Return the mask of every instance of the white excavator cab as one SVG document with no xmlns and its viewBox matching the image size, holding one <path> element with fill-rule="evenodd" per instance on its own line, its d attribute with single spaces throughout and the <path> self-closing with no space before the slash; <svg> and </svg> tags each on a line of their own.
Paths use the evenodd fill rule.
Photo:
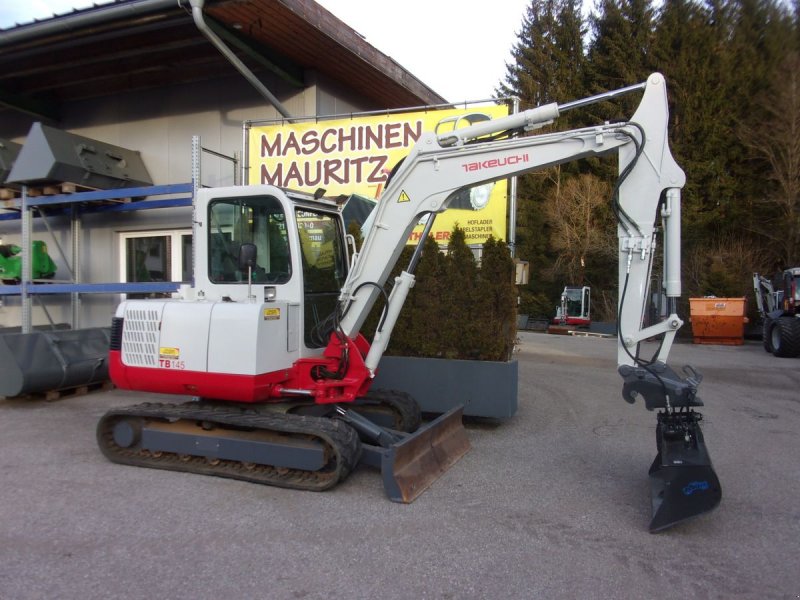
<svg viewBox="0 0 800 600">
<path fill-rule="evenodd" d="M 242 402 L 261 401 L 269 395 L 268 374 L 291 368 L 297 360 L 321 355 L 331 333 L 325 319 L 334 314 L 339 291 L 347 275 L 348 257 L 340 208 L 333 202 L 268 186 L 238 187 L 198 190 L 195 207 L 194 248 L 194 284 L 182 287 L 179 298 L 167 300 L 129 300 L 119 305 L 116 316 L 127 324 L 121 346 L 121 368 L 153 367 L 165 374 L 164 385 L 149 390 L 212 397 L 229 397 Z M 142 332 L 153 332 L 149 339 L 137 340 Z"/>
<path fill-rule="evenodd" d="M 324 319 L 334 312 L 339 292 L 347 277 L 348 257 L 341 207 L 332 201 L 268 186 L 237 187 L 199 190 L 197 197 L 195 237 L 196 245 L 194 295 L 205 300 L 263 303 L 266 308 L 286 308 L 289 317 L 287 347 L 298 348 L 301 357 L 309 354 L 304 351 L 324 347 L 330 340 L 321 332 Z M 253 254 L 251 266 L 240 255 L 243 247 Z M 288 308 L 302 306 L 302 312 Z"/>
</svg>

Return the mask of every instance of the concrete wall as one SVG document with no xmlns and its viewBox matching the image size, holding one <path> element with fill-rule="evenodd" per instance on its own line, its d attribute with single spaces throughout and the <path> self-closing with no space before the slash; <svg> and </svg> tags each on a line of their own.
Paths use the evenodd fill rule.
<svg viewBox="0 0 800 600">
<path fill-rule="evenodd" d="M 280 114 L 237 73 L 214 81 L 138 91 L 126 95 L 91 99 L 63 106 L 61 121 L 49 125 L 87 137 L 141 152 L 143 160 L 155 184 L 188 183 L 191 179 L 191 137 L 199 134 L 203 147 L 230 156 L 242 151 L 242 121 L 279 119 Z M 80 261 L 83 282 L 120 282 L 120 233 L 133 231 L 166 230 L 191 227 L 190 209 L 158 209 L 114 214 L 90 214 L 82 216 Z M 307 86 L 304 90 L 291 89 L 281 81 L 264 78 L 263 82 L 277 96 L 292 115 L 300 116 L 347 113 L 375 108 L 343 86 L 311 72 L 306 74 Z M 57 280 L 69 279 L 69 270 L 56 247 L 56 240 L 69 258 L 71 245 L 69 217 L 48 217 L 52 237 L 41 219 L 34 219 L 33 238 L 47 241 L 50 254 L 58 266 Z M 80 326 L 107 326 L 121 296 L 106 294 L 84 294 L 81 298 Z M 204 154 L 201 165 L 201 183 L 206 186 L 233 185 L 233 168 L 228 162 Z M 0 114 L 0 136 L 23 144 L 34 118 L 8 112 Z M 13 296 L 0 296 L 0 328 L 19 326 L 21 320 L 20 299 Z M 48 312 L 53 321 L 69 323 L 70 305 L 68 296 L 42 296 Z M 4 243 L 19 243 L 21 221 L 0 221 L 0 237 Z M 46 325 L 50 320 L 34 298 L 33 307 L 33 325 Z"/>
</svg>

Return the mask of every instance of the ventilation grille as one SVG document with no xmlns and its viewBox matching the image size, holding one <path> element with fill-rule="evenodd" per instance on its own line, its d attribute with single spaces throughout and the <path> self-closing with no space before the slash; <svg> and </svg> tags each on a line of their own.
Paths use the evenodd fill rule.
<svg viewBox="0 0 800 600">
<path fill-rule="evenodd" d="M 120 351 L 122 347 L 122 336 L 124 321 L 124 319 L 119 317 L 112 317 L 112 321 L 109 345 L 109 349 L 113 351 Z"/>
<path fill-rule="evenodd" d="M 153 309 L 132 309 L 125 310 L 125 322 L 122 342 L 123 362 L 128 365 L 135 366 L 156 367 L 158 359 L 159 327 L 160 321 L 160 311 Z"/>
</svg>

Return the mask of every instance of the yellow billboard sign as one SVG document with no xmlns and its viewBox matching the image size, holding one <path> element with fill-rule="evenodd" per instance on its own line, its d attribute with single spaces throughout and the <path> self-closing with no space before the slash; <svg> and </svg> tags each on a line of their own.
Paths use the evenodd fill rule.
<svg viewBox="0 0 800 600">
<path fill-rule="evenodd" d="M 393 167 L 408 154 L 411 148 L 425 131 L 445 132 L 480 121 L 508 115 L 508 106 L 489 104 L 475 107 L 395 113 L 355 115 L 347 118 L 250 126 L 248 140 L 248 185 L 267 184 L 310 192 L 323 188 L 328 196 L 357 194 L 378 201 Z M 482 244 L 490 235 L 505 240 L 508 198 L 508 186 L 506 180 L 460 191 L 450 205 L 450 209 L 437 217 L 432 234 L 440 244 L 446 244 L 455 223 L 465 230 L 468 244 Z M 419 224 L 411 234 L 409 242 L 417 242 L 421 236 L 423 225 Z"/>
</svg>

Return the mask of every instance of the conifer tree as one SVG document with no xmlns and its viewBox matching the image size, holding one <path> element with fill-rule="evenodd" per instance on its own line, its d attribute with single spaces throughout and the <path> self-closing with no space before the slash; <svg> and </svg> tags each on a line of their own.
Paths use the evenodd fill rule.
<svg viewBox="0 0 800 600">
<path fill-rule="evenodd" d="M 689 0 L 666 0 L 660 11 L 653 49 L 655 68 L 664 74 L 668 82 L 670 109 L 670 146 L 677 161 L 687 174 L 687 183 L 683 193 L 684 217 L 684 242 L 689 245 L 705 239 L 709 227 L 720 226 L 723 190 L 731 186 L 727 181 L 730 175 L 726 162 L 732 126 L 731 93 L 729 78 L 733 60 L 726 44 L 732 25 L 732 11 L 724 3 L 714 0 L 705 5 Z"/>
<path fill-rule="evenodd" d="M 779 0 L 734 0 L 735 19 L 729 44 L 735 68 L 729 70 L 730 86 L 731 133 L 726 154 L 729 187 L 723 190 L 724 208 L 722 219 L 729 226 L 744 231 L 752 229 L 753 218 L 759 219 L 757 200 L 761 197 L 765 178 L 764 163 L 744 146 L 740 131 L 766 119 L 765 109 L 756 101 L 769 87 L 777 69 L 789 50 L 792 38 L 791 20 L 784 4 Z"/>
<path fill-rule="evenodd" d="M 510 360 L 516 337 L 516 310 L 517 290 L 514 282 L 515 266 L 507 246 L 501 241 L 490 236 L 484 244 L 478 280 L 478 296 L 486 300 L 481 303 L 485 311 L 480 317 L 481 330 L 481 358 L 488 360 Z"/>
<path fill-rule="evenodd" d="M 653 70 L 653 58 L 651 53 L 654 37 L 655 15 L 651 0 L 602 0 L 597 4 L 600 12 L 590 17 L 593 36 L 588 52 L 587 71 L 589 88 L 592 94 L 617 89 L 643 81 Z M 595 108 L 599 115 L 607 119 L 628 118 L 632 112 L 628 109 L 636 107 L 636 99 L 630 98 L 599 105 Z"/>
<path fill-rule="evenodd" d="M 763 120 L 742 128 L 742 141 L 764 164 L 764 188 L 755 203 L 762 215 L 757 227 L 768 242 L 775 263 L 784 267 L 795 266 L 800 260 L 800 54 L 792 50 L 788 54 L 779 68 L 775 70 L 770 87 L 759 95 L 757 104 L 764 112 Z"/>
<path fill-rule="evenodd" d="M 556 19 L 556 0 L 545 0 L 541 2 L 532 0 L 523 19 L 522 28 L 519 34 L 519 40 L 512 49 L 512 56 L 515 62 L 507 65 L 507 72 L 504 80 L 496 91 L 499 96 L 517 96 L 524 102 L 523 109 L 551 102 L 553 91 L 549 85 L 556 83 L 556 64 L 553 58 L 556 53 L 554 34 Z"/>
<path fill-rule="evenodd" d="M 423 253 L 415 274 L 416 280 L 415 286 L 412 290 L 402 313 L 404 330 L 407 334 L 406 349 L 403 355 L 436 357 L 442 354 L 450 344 L 446 324 L 450 314 L 450 308 L 442 300 L 447 283 L 445 277 L 446 265 L 445 258 L 433 236 L 428 236 L 424 243 Z"/>
<path fill-rule="evenodd" d="M 447 248 L 447 255 L 445 259 L 445 270 L 441 277 L 442 285 L 440 300 L 447 309 L 447 317 L 441 325 L 443 329 L 442 337 L 446 345 L 446 358 L 479 358 L 480 336 L 476 326 L 476 320 L 481 318 L 480 299 L 477 288 L 477 266 L 473 252 L 466 243 L 466 235 L 463 229 L 456 225 L 451 233 Z"/>
<path fill-rule="evenodd" d="M 521 98 L 521 109 L 553 102 L 563 102 L 585 96 L 585 53 L 583 45 L 586 29 L 581 14 L 581 3 L 577 0 L 532 0 L 525 15 L 512 55 L 514 62 L 508 65 L 504 81 L 498 89 L 498 95 L 513 95 Z M 517 234 L 515 255 L 529 262 L 533 276 L 527 288 L 520 290 L 523 311 L 538 314 L 551 310 L 552 302 L 549 298 L 558 293 L 554 284 L 547 274 L 553 259 L 548 248 L 548 226 L 541 207 L 550 187 L 560 180 L 561 171 L 549 173 L 536 173 L 520 177 L 518 188 Z M 580 111 L 569 111 L 559 119 L 559 126 L 563 128 L 581 121 Z"/>
</svg>

